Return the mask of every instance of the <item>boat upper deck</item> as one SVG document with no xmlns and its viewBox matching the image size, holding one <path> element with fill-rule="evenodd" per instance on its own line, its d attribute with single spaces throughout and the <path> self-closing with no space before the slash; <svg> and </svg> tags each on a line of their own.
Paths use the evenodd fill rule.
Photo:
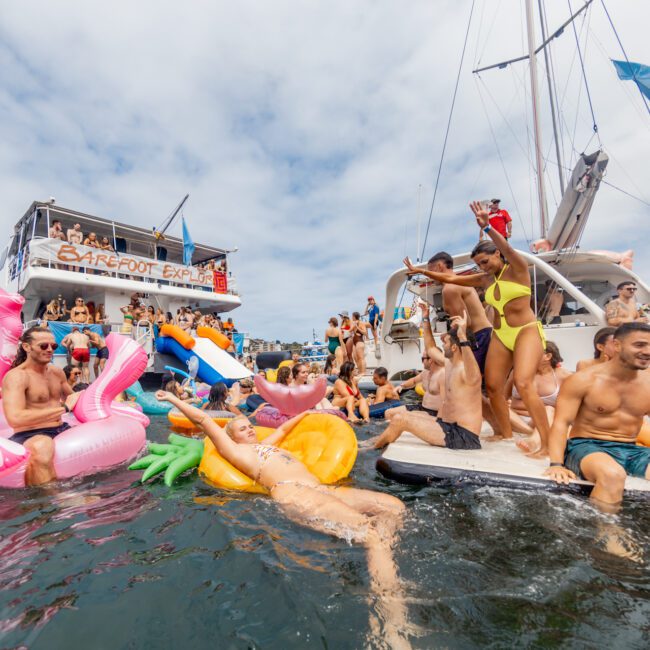
<svg viewBox="0 0 650 650">
<path fill-rule="evenodd" d="M 14 227 L 14 232 L 0 259 L 0 268 L 6 275 L 4 282 L 5 286 L 17 291 L 23 290 L 32 279 L 91 284 L 105 284 L 111 282 L 118 286 L 128 282 L 130 288 L 136 288 L 133 283 L 145 283 L 148 291 L 157 286 L 161 291 L 168 292 L 172 286 L 179 294 L 200 291 L 204 300 L 234 302 L 230 308 L 240 305 L 235 281 L 228 267 L 228 254 L 236 251 L 195 243 L 191 266 L 183 264 L 183 240 L 172 236 L 157 237 L 154 231 L 91 215 L 48 203 L 34 202 Z"/>
</svg>

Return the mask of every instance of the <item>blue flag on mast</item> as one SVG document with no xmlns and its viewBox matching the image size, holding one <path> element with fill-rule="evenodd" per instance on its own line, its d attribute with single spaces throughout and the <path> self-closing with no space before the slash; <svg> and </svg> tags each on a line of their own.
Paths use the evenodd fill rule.
<svg viewBox="0 0 650 650">
<path fill-rule="evenodd" d="M 192 258 L 195 247 L 192 239 L 186 224 L 184 217 L 182 219 L 183 247 L 183 264 L 187 266 L 191 266 L 192 262 Z"/>
<path fill-rule="evenodd" d="M 637 85 L 642 94 L 648 99 L 650 99 L 650 67 L 642 64 L 631 62 L 612 60 L 617 72 L 619 79 L 624 80 L 633 80 Z"/>
</svg>

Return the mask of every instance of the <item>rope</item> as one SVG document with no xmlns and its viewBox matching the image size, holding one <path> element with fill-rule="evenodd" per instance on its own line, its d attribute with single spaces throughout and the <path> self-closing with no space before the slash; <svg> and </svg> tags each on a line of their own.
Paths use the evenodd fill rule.
<svg viewBox="0 0 650 650">
<path fill-rule="evenodd" d="M 472 1 L 466 33 L 456 80 L 450 111 L 439 164 L 429 216 L 421 253 L 419 258 L 424 259 L 424 250 L 425 252 L 434 207 L 437 195 L 442 168 L 455 105 L 465 54 L 467 46 L 473 12 L 474 12 L 475 0 Z"/>
<path fill-rule="evenodd" d="M 602 148 L 602 144 L 598 135 L 598 128 L 594 112 L 592 100 L 587 80 L 583 57 L 576 28 L 575 27 L 575 21 L 572 21 L 572 28 L 576 42 L 576 46 L 578 54 L 584 83 L 589 105 L 593 125 L 592 127 L 595 134 L 597 135 L 599 143 Z M 571 1 L 567 0 L 570 14 L 574 13 L 571 7 Z"/>
<path fill-rule="evenodd" d="M 631 65 L 628 57 L 622 43 L 617 31 L 612 20 L 604 2 L 604 0 L 601 0 L 602 5 L 609 22 L 615 35 L 622 52 L 627 63 Z M 638 88 L 647 110 L 650 114 L 650 107 L 646 98 L 641 90 L 637 84 L 637 88 Z M 637 74 L 633 73 L 633 77 L 636 84 L 636 75 Z"/>
</svg>

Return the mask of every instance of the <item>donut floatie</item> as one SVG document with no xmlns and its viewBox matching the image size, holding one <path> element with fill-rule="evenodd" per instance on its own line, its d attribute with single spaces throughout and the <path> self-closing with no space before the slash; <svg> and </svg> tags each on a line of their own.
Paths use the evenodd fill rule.
<svg viewBox="0 0 650 650">
<path fill-rule="evenodd" d="M 353 429 L 346 421 L 330 414 L 313 413 L 307 416 L 288 434 L 279 447 L 288 451 L 303 463 L 323 484 L 331 484 L 348 476 L 354 465 L 357 454 L 357 440 Z M 268 490 L 257 483 L 233 466 L 220 455 L 210 440 L 206 437 L 204 452 L 199 468 L 199 474 L 204 481 L 216 487 L 241 491 L 268 494 Z M 262 427 L 255 427 L 260 442 L 275 430 Z"/>
</svg>

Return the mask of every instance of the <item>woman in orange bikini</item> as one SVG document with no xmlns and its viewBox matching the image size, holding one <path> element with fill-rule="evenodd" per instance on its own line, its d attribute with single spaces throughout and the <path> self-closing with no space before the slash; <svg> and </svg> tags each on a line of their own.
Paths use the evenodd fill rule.
<svg viewBox="0 0 650 650">
<path fill-rule="evenodd" d="M 339 377 L 334 384 L 334 391 L 331 399 L 332 405 L 336 408 L 346 409 L 350 421 L 354 423 L 362 422 L 366 423 L 369 422 L 369 409 L 367 401 L 358 389 L 355 364 L 351 360 L 342 364 L 339 373 Z M 356 407 L 359 411 L 363 420 L 357 418 L 355 412 Z"/>
<path fill-rule="evenodd" d="M 475 201 L 470 204 L 478 225 L 492 240 L 482 241 L 472 250 L 471 257 L 482 272 L 468 275 L 446 275 L 413 267 L 408 258 L 404 261 L 411 274 L 421 273 L 437 281 L 478 288 L 485 285 L 486 280 L 492 280 L 485 292 L 485 302 L 495 308 L 495 325 L 488 352 L 485 369 L 485 382 L 490 404 L 495 416 L 499 430 L 493 439 L 512 439 L 512 429 L 505 394 L 505 387 L 509 372 L 513 370 L 514 384 L 541 438 L 541 448 L 532 455 L 543 458 L 548 455 L 548 439 L 550 428 L 545 407 L 536 390 L 535 375 L 545 349 L 545 340 L 542 327 L 531 307 L 531 281 L 526 259 L 516 251 L 501 234 L 489 225 L 489 215 L 480 202 Z"/>
</svg>

